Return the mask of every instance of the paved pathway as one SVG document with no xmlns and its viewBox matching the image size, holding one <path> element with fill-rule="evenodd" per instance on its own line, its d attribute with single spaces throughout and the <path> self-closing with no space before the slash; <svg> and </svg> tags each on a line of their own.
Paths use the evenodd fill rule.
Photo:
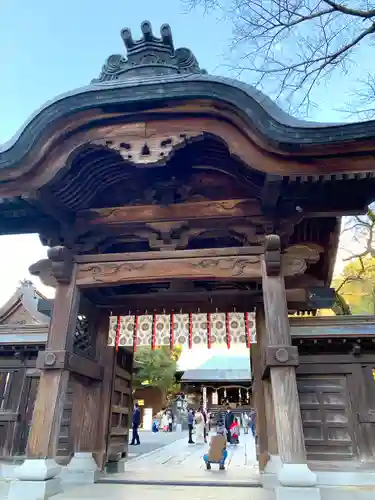
<svg viewBox="0 0 375 500">
<path fill-rule="evenodd" d="M 141 444 L 138 446 L 133 446 L 129 445 L 128 456 L 129 458 L 133 458 L 146 453 L 149 453 L 157 449 L 159 449 L 180 439 L 184 437 L 186 433 L 184 432 L 179 432 L 175 431 L 171 433 L 167 433 L 163 432 L 153 433 L 150 431 L 140 431 L 140 438 Z M 129 438 L 131 442 L 131 432 Z"/>
<path fill-rule="evenodd" d="M 183 500 L 227 500 L 233 498 L 237 500 L 274 500 L 275 496 L 272 492 L 267 492 L 259 488 L 236 488 L 235 492 L 223 487 L 196 487 L 176 486 L 164 487 L 166 486 L 131 485 L 97 484 L 95 485 L 75 488 L 65 493 L 54 496 L 52 500 L 141 500 Z"/>
<path fill-rule="evenodd" d="M 185 437 L 150 453 L 133 458 L 126 462 L 126 472 L 105 476 L 101 481 L 120 482 L 142 482 L 151 483 L 165 482 L 179 484 L 224 483 L 231 483 L 251 485 L 259 485 L 259 475 L 253 436 L 249 434 L 240 436 L 240 444 L 228 446 L 228 457 L 225 471 L 220 471 L 214 464 L 211 471 L 206 470 L 202 457 L 207 451 L 209 445 L 189 445 Z"/>
<path fill-rule="evenodd" d="M 233 498 L 237 500 L 275 500 L 275 494 L 270 491 L 266 491 L 260 488 L 236 488 L 235 490 L 224 487 L 220 487 L 172 486 L 168 487 L 164 486 L 132 485 L 96 484 L 94 485 L 74 488 L 65 493 L 54 496 L 52 500 L 141 500 L 190 500 L 227 500 Z M 373 500 L 375 497 L 375 492 L 370 490 L 366 491 L 360 488 L 351 489 L 338 489 L 327 488 L 322 491 L 322 500 Z"/>
</svg>

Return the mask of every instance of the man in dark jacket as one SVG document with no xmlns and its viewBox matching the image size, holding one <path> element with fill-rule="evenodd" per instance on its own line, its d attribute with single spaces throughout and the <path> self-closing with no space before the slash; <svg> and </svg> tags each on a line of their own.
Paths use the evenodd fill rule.
<svg viewBox="0 0 375 500">
<path fill-rule="evenodd" d="M 188 443 L 190 444 L 194 444 L 192 436 L 193 432 L 195 415 L 193 409 L 190 409 L 187 416 L 189 433 Z"/>
<path fill-rule="evenodd" d="M 133 445 L 140 445 L 140 440 L 138 431 L 141 421 L 141 415 L 138 403 L 135 403 L 132 418 L 132 440 L 130 444 Z"/>
<path fill-rule="evenodd" d="M 232 411 L 231 412 L 231 408 L 228 404 L 227 408 L 227 412 L 226 410 L 224 421 L 225 423 L 225 427 L 227 435 L 227 442 L 230 443 L 231 441 L 231 435 L 230 428 L 233 423 L 235 417 Z"/>
<path fill-rule="evenodd" d="M 250 426 L 252 433 L 252 434 L 255 439 L 256 435 L 256 413 L 254 409 L 252 409 L 250 415 Z"/>
</svg>

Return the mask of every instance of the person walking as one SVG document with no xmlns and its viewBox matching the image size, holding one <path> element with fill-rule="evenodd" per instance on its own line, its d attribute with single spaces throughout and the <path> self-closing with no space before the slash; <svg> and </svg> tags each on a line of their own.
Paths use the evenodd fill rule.
<svg viewBox="0 0 375 500">
<path fill-rule="evenodd" d="M 194 425 L 194 421 L 195 417 L 193 409 L 190 409 L 187 416 L 188 424 L 189 435 L 188 442 L 190 444 L 194 444 L 192 436 L 193 432 Z"/>
<path fill-rule="evenodd" d="M 207 443 L 208 425 L 208 415 L 206 410 L 203 406 L 201 409 L 202 416 L 203 414 L 204 424 L 204 442 Z"/>
<path fill-rule="evenodd" d="M 138 403 L 135 403 L 132 418 L 132 440 L 130 444 L 131 445 L 140 445 L 140 440 L 138 431 L 141 421 L 141 415 Z"/>
<path fill-rule="evenodd" d="M 227 442 L 230 443 L 231 441 L 231 432 L 230 430 L 233 423 L 235 417 L 232 411 L 230 406 L 228 404 L 227 408 L 224 421 L 227 435 Z"/>
<path fill-rule="evenodd" d="M 244 412 L 242 416 L 242 423 L 244 430 L 244 434 L 248 434 L 249 430 L 249 423 L 250 425 L 249 418 L 249 414 L 248 416 L 247 412 Z"/>
<path fill-rule="evenodd" d="M 252 434 L 255 439 L 256 435 L 256 413 L 254 409 L 253 408 L 250 414 L 250 428 L 252 432 Z"/>
<path fill-rule="evenodd" d="M 201 408 L 195 413 L 195 421 L 196 425 L 195 429 L 196 433 L 196 443 L 199 444 L 203 444 L 205 441 L 205 431 L 204 433 L 205 427 L 205 423 L 203 414 Z"/>
<path fill-rule="evenodd" d="M 172 432 L 173 430 L 173 415 L 172 410 L 168 410 L 168 432 Z"/>
</svg>

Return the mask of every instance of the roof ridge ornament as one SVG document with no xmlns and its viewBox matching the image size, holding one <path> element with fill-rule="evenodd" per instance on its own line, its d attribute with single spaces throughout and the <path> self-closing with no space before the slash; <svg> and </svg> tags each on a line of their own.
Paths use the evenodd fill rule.
<svg viewBox="0 0 375 500">
<path fill-rule="evenodd" d="M 205 74 L 206 70 L 201 70 L 197 60 L 190 49 L 184 48 L 174 49 L 171 27 L 167 24 L 163 24 L 160 29 L 161 38 L 153 36 L 151 23 L 145 20 L 141 25 L 142 37 L 138 40 L 134 41 L 130 28 L 125 28 L 121 30 L 121 36 L 124 42 L 127 53 L 125 57 L 121 55 L 111 55 L 106 61 L 98 78 L 91 81 L 91 83 L 98 83 L 117 80 L 124 80 L 135 77 L 154 77 L 166 75 L 183 74 Z"/>
</svg>

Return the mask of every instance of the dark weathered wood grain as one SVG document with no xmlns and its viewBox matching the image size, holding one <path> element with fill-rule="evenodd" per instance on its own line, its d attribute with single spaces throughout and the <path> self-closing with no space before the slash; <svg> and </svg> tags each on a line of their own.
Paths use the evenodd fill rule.
<svg viewBox="0 0 375 500">
<path fill-rule="evenodd" d="M 57 444 L 59 435 L 64 404 L 69 378 L 69 371 L 61 369 L 42 371 L 40 379 L 33 415 L 32 425 L 29 436 L 27 448 L 27 455 L 31 457 L 55 457 Z M 74 334 L 79 304 L 79 292 L 76 286 L 74 269 L 72 282 L 68 284 L 58 284 L 55 301 L 46 348 L 53 350 L 73 350 Z"/>
<path fill-rule="evenodd" d="M 277 432 L 278 450 L 281 460 L 285 463 L 306 463 L 306 455 L 296 380 L 295 366 L 283 366 L 281 367 L 271 367 L 270 374 Z M 284 276 L 267 276 L 266 264 L 263 258 L 261 263 L 264 303 L 268 345 L 272 346 L 285 345 L 291 345 L 290 327 L 288 315 L 284 280 Z"/>
<path fill-rule="evenodd" d="M 250 350 L 251 356 L 251 364 L 253 372 L 253 391 L 254 403 L 257 415 L 256 422 L 257 446 L 258 450 L 258 458 L 260 470 L 263 470 L 269 458 L 269 454 L 267 438 L 267 428 L 264 393 L 263 389 L 262 370 L 261 360 L 262 354 L 262 339 L 266 333 L 265 330 L 265 324 L 264 311 L 262 305 L 256 308 L 256 322 L 257 342 L 252 345 Z"/>
</svg>

